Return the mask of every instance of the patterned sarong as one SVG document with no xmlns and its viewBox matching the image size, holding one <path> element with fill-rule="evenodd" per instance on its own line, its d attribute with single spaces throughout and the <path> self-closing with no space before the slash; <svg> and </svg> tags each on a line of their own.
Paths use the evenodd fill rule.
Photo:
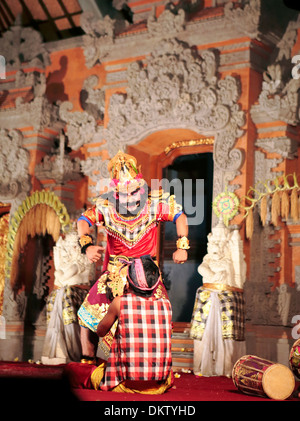
<svg viewBox="0 0 300 421">
<path fill-rule="evenodd" d="M 243 292 L 237 291 L 225 291 L 218 291 L 218 297 L 220 302 L 222 326 L 222 335 L 223 339 L 231 339 L 237 341 L 244 341 L 245 327 L 245 321 L 244 296 Z M 197 289 L 195 302 L 192 316 L 190 332 L 190 337 L 194 339 L 201 340 L 204 332 L 211 305 L 211 291 L 203 287 Z"/>
<path fill-rule="evenodd" d="M 96 332 L 98 325 L 105 315 L 106 315 L 110 302 L 106 294 L 106 284 L 112 274 L 119 277 L 126 276 L 127 272 L 127 267 L 125 267 L 120 271 L 123 265 L 123 259 L 127 258 L 124 256 L 116 256 L 113 258 L 111 257 L 107 269 L 100 277 L 90 290 L 78 312 L 79 324 L 83 327 L 88 327 L 91 331 Z M 108 357 L 110 349 L 114 336 L 116 328 L 116 322 L 112 328 L 100 342 L 99 346 L 101 350 Z M 167 292 L 161 278 L 160 281 L 155 289 L 153 294 L 155 298 L 168 298 Z"/>
<path fill-rule="evenodd" d="M 172 363 L 171 346 L 172 314 L 170 301 L 166 299 L 147 299 L 131 294 L 125 294 L 120 301 L 120 316 L 117 330 L 105 371 L 104 381 L 100 387 L 103 390 L 110 390 L 125 380 L 142 381 L 165 381 L 170 374 Z"/>
<path fill-rule="evenodd" d="M 86 297 L 88 290 L 88 286 L 84 287 L 76 286 L 65 286 L 67 287 L 62 287 L 64 292 L 63 291 L 62 308 L 62 314 L 63 324 L 66 325 L 73 323 L 78 323 L 77 313 L 79 308 Z M 47 323 L 49 322 L 54 305 L 57 293 L 58 293 L 59 289 L 54 289 L 49 296 L 47 300 L 46 311 L 47 309 Z"/>
</svg>

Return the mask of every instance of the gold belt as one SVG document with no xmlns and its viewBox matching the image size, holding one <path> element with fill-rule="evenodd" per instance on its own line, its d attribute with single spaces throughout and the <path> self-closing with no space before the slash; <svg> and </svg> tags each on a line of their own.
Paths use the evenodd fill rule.
<svg viewBox="0 0 300 421">
<path fill-rule="evenodd" d="M 130 262 L 133 259 L 131 258 L 126 256 L 120 255 L 110 255 L 109 257 L 109 261 L 108 263 L 115 266 L 115 265 L 119 265 L 123 263 L 122 261 Z"/>
<path fill-rule="evenodd" d="M 135 260 L 135 257 L 131 257 L 120 255 L 110 255 L 109 258 L 109 264 L 114 265 L 116 265 L 124 262 L 121 261 L 131 262 L 134 258 Z M 156 256 L 155 256 L 151 258 L 156 262 Z"/>
<path fill-rule="evenodd" d="M 203 286 L 203 288 L 215 290 L 222 291 L 228 291 L 239 292 L 243 292 L 243 289 L 242 289 L 235 287 L 230 286 L 225 284 L 213 283 L 205 283 L 201 286 Z"/>
</svg>

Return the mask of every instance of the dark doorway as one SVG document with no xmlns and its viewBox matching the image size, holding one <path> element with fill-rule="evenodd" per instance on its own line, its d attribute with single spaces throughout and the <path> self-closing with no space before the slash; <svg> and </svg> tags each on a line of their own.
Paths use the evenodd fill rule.
<svg viewBox="0 0 300 421">
<path fill-rule="evenodd" d="M 171 181 L 176 179 L 180 180 L 182 186 L 187 185 L 187 180 L 190 180 L 190 194 L 181 194 L 181 203 L 176 196 L 176 199 L 182 206 L 190 221 L 189 228 L 189 233 L 190 247 L 188 261 L 183 265 L 178 265 L 172 262 L 172 255 L 176 248 L 177 233 L 176 232 L 176 225 L 171 223 L 164 224 L 161 229 L 161 234 L 160 261 L 173 309 L 173 321 L 184 322 L 190 322 L 193 309 L 196 290 L 202 283 L 202 279 L 196 270 L 207 252 L 207 236 L 211 230 L 212 203 L 213 185 L 213 158 L 212 153 L 201 153 L 181 156 L 175 159 L 173 163 L 164 169 L 163 174 L 163 178 Z M 203 214 L 201 218 L 194 214 L 189 214 L 191 207 L 191 203 L 186 202 L 192 200 L 193 208 L 200 200 Z M 202 180 L 202 183 L 197 184 L 197 180 Z"/>
</svg>

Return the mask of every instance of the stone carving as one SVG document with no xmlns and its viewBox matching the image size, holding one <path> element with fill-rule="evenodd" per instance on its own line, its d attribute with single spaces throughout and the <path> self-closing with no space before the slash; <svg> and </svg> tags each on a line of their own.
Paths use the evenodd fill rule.
<svg viewBox="0 0 300 421">
<path fill-rule="evenodd" d="M 264 153 L 258 150 L 255 153 L 255 169 L 254 180 L 255 190 L 261 192 L 264 190 L 264 185 L 263 187 L 262 181 L 268 180 L 268 185 L 270 186 L 271 181 L 280 175 L 280 173 L 272 171 L 282 162 L 282 158 L 276 158 L 271 159 L 266 157 Z"/>
<path fill-rule="evenodd" d="M 298 147 L 298 142 L 294 139 L 283 136 L 279 136 L 281 137 L 267 138 L 257 139 L 255 145 L 262 148 L 266 151 L 271 153 L 275 153 L 279 154 L 283 158 L 290 159 L 294 159 L 297 157 Z"/>
<path fill-rule="evenodd" d="M 37 70 L 26 72 L 22 71 L 25 67 L 29 69 L 33 67 L 43 69 L 50 64 L 50 60 L 49 55 L 43 43 L 41 34 L 31 28 L 23 28 L 19 23 L 18 17 L 16 24 L 3 34 L 1 41 L 1 53 L 5 56 L 7 68 L 17 69 L 14 82 L 9 82 L 9 89 L 14 88 L 32 87 L 33 100 L 26 102 L 21 96 L 16 99 L 14 108 L 9 108 L 1 109 L 0 116 L 0 125 L 2 128 L 13 129 L 20 127 L 33 126 L 35 130 L 41 130 L 56 123 L 58 119 L 58 111 L 57 107 L 49 103 L 45 96 L 46 86 L 46 74 Z"/>
<path fill-rule="evenodd" d="M 76 229 L 72 229 L 64 237 L 60 237 L 53 249 L 53 254 L 55 267 L 54 278 L 54 285 L 60 288 L 62 287 L 71 286 L 82 284 L 89 284 L 92 265 L 84 254 L 81 253 L 78 241 L 78 234 Z"/>
<path fill-rule="evenodd" d="M 291 73 L 293 65 L 291 61 L 291 50 L 297 38 L 297 30 L 300 26 L 300 15 L 296 21 L 290 21 L 283 37 L 277 45 L 278 53 L 273 63 L 269 65 L 263 75 L 263 79 L 262 90 L 259 97 L 259 110 L 265 113 L 274 120 L 280 120 L 292 125 L 296 125 L 300 122 L 299 109 L 299 101 L 300 79 L 292 78 Z"/>
<path fill-rule="evenodd" d="M 68 101 L 63 102 L 59 104 L 59 115 L 61 120 L 67 123 L 66 130 L 68 137 L 69 146 L 74 150 L 78 150 L 82 146 L 93 141 L 101 141 L 102 130 L 103 130 L 101 126 L 97 126 L 97 122 L 99 119 L 103 119 L 105 107 L 105 91 L 100 89 L 97 90 L 93 88 L 98 84 L 98 76 L 92 75 L 85 80 L 80 94 L 81 96 L 81 101 L 84 111 L 70 112 L 73 108 L 73 104 Z"/>
<path fill-rule="evenodd" d="M 11 212 L 13 212 L 26 196 L 30 189 L 30 178 L 27 171 L 29 164 L 29 153 L 23 146 L 23 135 L 18 130 L 10 130 L 0 129 L 0 173 L 2 174 L 0 182 L 0 201 L 4 203 L 11 203 L 12 207 Z"/>
<path fill-rule="evenodd" d="M 263 227 L 260 223 L 257 209 L 254 213 L 254 226 L 250 259 L 250 279 L 245 282 L 245 290 L 246 318 L 254 324 L 290 326 L 292 315 L 297 314 L 297 303 L 299 303 L 300 291 L 285 284 L 280 285 L 274 288 L 271 279 L 275 284 L 277 274 L 280 270 L 279 262 L 280 254 L 275 251 L 277 244 L 281 241 L 275 238 L 276 230 L 273 226 L 269 224 Z"/>
<path fill-rule="evenodd" d="M 292 317 L 297 313 L 299 304 L 300 292 L 286 284 L 282 284 L 274 289 L 272 289 L 272 286 L 269 281 L 262 281 L 258 282 L 246 282 L 245 286 L 246 308 L 246 318 L 254 324 L 282 326 L 292 326 Z"/>
<path fill-rule="evenodd" d="M 103 192 L 105 187 L 108 187 L 110 180 L 110 176 L 107 168 L 109 160 L 104 160 L 104 162 L 100 156 L 93 156 L 81 161 L 81 168 L 84 175 L 88 176 L 92 183 L 90 186 L 90 190 L 92 194 L 92 197 L 98 196 L 100 192 Z"/>
<path fill-rule="evenodd" d="M 65 136 L 62 134 L 60 134 L 59 147 L 58 151 L 54 151 L 53 155 L 48 155 L 44 157 L 42 163 L 37 165 L 35 168 L 35 174 L 38 179 L 54 179 L 57 184 L 63 184 L 70 180 L 78 180 L 81 178 L 80 167 L 80 158 L 75 158 L 73 159 L 65 153 Z"/>
<path fill-rule="evenodd" d="M 41 97 L 45 94 L 46 90 L 46 77 L 45 73 L 35 72 L 28 72 L 26 73 L 21 69 L 16 72 L 15 79 L 15 87 L 18 88 L 23 88 L 27 86 L 32 86 L 33 90 L 34 97 Z"/>
<path fill-rule="evenodd" d="M 66 131 L 68 137 L 69 145 L 72 150 L 77 150 L 85 144 L 89 143 L 94 140 L 102 131 L 101 127 L 98 128 L 94 117 L 86 111 L 82 111 L 70 112 L 73 108 L 73 103 L 66 101 L 61 103 L 59 109 L 59 115 L 62 121 L 67 122 Z"/>
<path fill-rule="evenodd" d="M 241 151 L 234 148 L 237 137 L 242 135 L 241 127 L 244 123 L 244 113 L 239 108 L 237 103 L 240 93 L 240 87 L 236 78 L 229 76 L 222 80 L 218 80 L 216 74 L 217 69 L 216 56 L 213 51 L 203 51 L 200 58 L 194 54 L 192 49 L 182 42 L 175 39 L 169 39 L 161 42 L 152 53 L 145 66 L 138 62 L 132 63 L 128 68 L 128 85 L 127 94 L 115 94 L 111 97 L 109 109 L 109 122 L 104 134 L 109 152 L 112 156 L 127 145 L 136 143 L 143 137 L 155 131 L 172 127 L 193 129 L 198 132 L 205 135 L 215 135 L 215 165 L 227 171 L 236 171 L 241 165 L 243 158 Z"/>
<path fill-rule="evenodd" d="M 157 36 L 166 38 L 166 33 L 168 37 L 172 37 L 183 30 L 184 30 L 185 18 L 185 13 L 183 9 L 179 9 L 177 14 L 170 10 L 166 9 L 157 19 L 155 16 L 149 16 L 147 20 L 147 27 L 149 36 L 153 37 Z"/>
<path fill-rule="evenodd" d="M 207 376 L 222 375 L 230 376 L 234 362 L 245 353 L 245 338 L 244 334 L 245 326 L 244 302 L 243 291 L 246 275 L 246 265 L 243 250 L 243 244 L 238 230 L 229 230 L 220 219 L 218 224 L 208 236 L 207 252 L 198 268 L 198 272 L 202 275 L 203 286 L 198 288 L 192 317 L 190 335 L 194 340 L 194 373 Z"/>
<path fill-rule="evenodd" d="M 47 127 L 54 126 L 58 119 L 58 111 L 57 107 L 52 105 L 48 101 L 44 96 L 34 98 L 32 102 L 26 103 L 24 102 L 23 98 L 17 98 L 16 105 L 15 114 L 27 116 L 27 124 L 33 126 L 35 130 L 41 130 Z M 9 111 L 4 112 L 6 115 Z"/>
<path fill-rule="evenodd" d="M 104 116 L 105 106 L 105 91 L 101 89 L 94 89 L 95 86 L 97 86 L 99 79 L 97 75 L 90 75 L 84 82 L 83 87 L 81 91 L 81 101 L 83 109 L 93 116 L 97 120 L 103 120 Z"/>
<path fill-rule="evenodd" d="M 9 129 L 10 128 L 33 126 L 35 130 L 39 131 L 44 129 L 46 127 L 58 125 L 58 107 L 49 103 L 49 102 L 45 96 L 46 86 L 46 77 L 44 73 L 36 72 L 30 72 L 26 73 L 21 69 L 16 72 L 15 84 L 10 88 L 31 87 L 33 99 L 27 103 L 21 96 L 16 99 L 14 108 L 9 108 L 1 109 L 0 114 L 0 123 L 1 127 Z"/>
<path fill-rule="evenodd" d="M 204 256 L 203 261 L 198 268 L 198 272 L 203 276 L 203 283 L 218 283 L 242 289 L 246 278 L 246 265 L 243 252 L 243 244 L 239 234 L 238 230 L 231 230 L 225 226 L 223 222 L 220 219 L 218 225 L 212 229 L 212 233 L 208 235 L 207 255 Z"/>
<path fill-rule="evenodd" d="M 298 14 L 297 18 L 298 19 L 294 21 L 290 21 L 287 26 L 287 28 L 283 36 L 280 40 L 277 45 L 278 53 L 276 61 L 280 62 L 286 59 L 286 60 L 290 60 L 291 58 L 291 52 L 294 45 L 297 39 L 297 33 L 300 26 L 300 14 Z"/>
<path fill-rule="evenodd" d="M 235 7 L 236 3 L 234 2 L 228 2 L 224 7 L 224 13 L 225 17 L 231 24 L 233 23 L 245 33 L 252 38 L 258 37 L 259 31 L 260 12 L 261 6 L 261 0 L 250 0 L 243 8 L 239 7 Z"/>
<path fill-rule="evenodd" d="M 278 64 L 274 64 L 269 66 L 263 76 L 264 80 L 261 93 L 259 97 L 259 106 L 274 120 L 281 120 L 292 125 L 297 125 L 299 122 L 299 96 L 300 80 L 291 78 L 286 82 L 284 82 L 284 78 L 282 74 L 282 67 Z"/>
<path fill-rule="evenodd" d="M 23 28 L 20 23 L 20 17 L 17 18 L 16 24 L 4 33 L 1 39 L 1 54 L 5 57 L 7 66 L 15 68 L 20 68 L 22 64 L 26 63 L 30 67 L 36 65 L 44 67 L 50 64 L 49 55 L 42 41 L 42 37 L 40 33 L 29 27 Z"/>
<path fill-rule="evenodd" d="M 22 291 L 16 295 L 9 283 L 7 283 L 4 290 L 3 303 L 3 315 L 7 321 L 19 321 L 24 320 L 27 304 L 27 296 L 25 295 L 25 291 Z"/>
<path fill-rule="evenodd" d="M 60 237 L 53 250 L 54 263 L 55 267 L 54 278 L 54 284 L 57 288 L 52 291 L 47 300 L 47 316 L 48 321 L 42 356 L 42 362 L 45 364 L 52 364 L 65 363 L 71 360 L 76 361 L 80 360 L 81 353 L 80 336 L 80 330 L 77 317 L 77 312 L 88 291 L 89 288 L 92 265 L 89 261 L 86 255 L 82 254 L 78 241 L 78 235 L 77 230 L 73 229 L 68 232 L 64 238 Z"/>
<path fill-rule="evenodd" d="M 266 190 L 262 182 L 266 180 L 268 187 L 270 187 L 273 180 L 281 174 L 272 170 L 277 167 L 280 162 L 282 162 L 282 159 L 270 159 L 266 158 L 264 153 L 260 151 L 255 151 L 255 170 L 254 177 L 255 185 L 254 198 L 258 199 L 260 193 L 262 193 Z M 270 198 L 267 198 L 267 211 L 265 224 L 269 224 L 271 221 L 271 202 Z M 261 209 L 261 200 L 258 205 Z M 252 243 L 256 240 L 252 237 Z M 253 249 L 256 249 L 255 245 Z"/>
<path fill-rule="evenodd" d="M 87 67 L 89 68 L 93 67 L 96 63 L 101 62 L 108 55 L 112 45 L 114 42 L 114 35 L 115 25 L 116 21 L 112 19 L 107 15 L 102 19 L 98 19 L 90 12 L 86 12 L 81 15 L 81 28 L 85 31 L 86 35 L 83 36 L 84 48 L 84 53 Z"/>
</svg>

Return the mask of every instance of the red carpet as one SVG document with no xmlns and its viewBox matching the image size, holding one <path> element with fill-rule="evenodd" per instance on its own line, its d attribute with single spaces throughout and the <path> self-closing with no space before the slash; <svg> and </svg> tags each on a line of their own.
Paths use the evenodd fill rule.
<svg viewBox="0 0 300 421">
<path fill-rule="evenodd" d="M 119 401 L 141 401 L 162 402 L 160 401 L 175 402 L 216 401 L 271 401 L 271 399 L 247 395 L 238 391 L 233 383 L 232 379 L 225 377 L 199 377 L 192 374 L 181 374 L 180 378 L 176 378 L 174 386 L 163 395 L 148 395 L 130 394 L 79 389 L 74 391 L 78 399 L 85 401 Z M 298 400 L 295 397 L 288 400 Z"/>
<path fill-rule="evenodd" d="M 174 386 L 163 395 L 146 395 L 96 391 L 92 389 L 85 389 L 81 388 L 80 384 L 76 384 L 69 376 L 65 366 L 49 366 L 19 362 L 0 362 L 0 376 L 1 400 L 6 397 L 15 396 L 16 392 L 24 399 L 29 399 L 33 397 L 44 400 L 51 398 L 57 402 L 85 402 L 89 401 L 100 402 L 167 402 L 192 402 L 215 401 L 237 402 L 270 401 L 272 399 L 247 395 L 238 391 L 233 383 L 232 379 L 225 377 L 200 377 L 189 374 L 182 373 L 175 381 Z M 299 401 L 297 390 L 299 389 L 299 382 L 296 382 L 295 394 L 284 402 Z M 82 375 L 81 380 L 89 377 L 81 370 Z M 83 368 L 87 374 L 90 369 L 86 364 Z"/>
</svg>

